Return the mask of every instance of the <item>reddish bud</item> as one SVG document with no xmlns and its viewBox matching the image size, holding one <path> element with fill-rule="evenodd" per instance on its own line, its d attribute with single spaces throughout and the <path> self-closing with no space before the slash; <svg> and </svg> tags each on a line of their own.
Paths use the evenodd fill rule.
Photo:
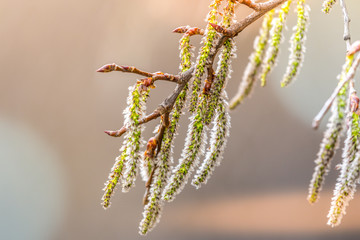
<svg viewBox="0 0 360 240">
<path fill-rule="evenodd" d="M 197 35 L 202 35 L 204 34 L 204 30 L 196 27 L 192 27 L 194 28 L 189 28 L 186 32 L 186 34 L 190 36 Z"/>
<path fill-rule="evenodd" d="M 150 138 L 147 144 L 147 148 L 144 154 L 144 156 L 149 158 L 153 158 L 157 145 L 157 141 L 155 137 L 151 137 L 153 138 Z"/>
<path fill-rule="evenodd" d="M 182 26 L 180 27 L 179 27 L 173 30 L 174 33 L 185 33 L 189 28 L 189 26 Z"/>
<path fill-rule="evenodd" d="M 114 63 L 112 64 L 108 64 L 103 66 L 96 71 L 98 72 L 110 72 L 115 70 L 116 68 L 116 64 Z"/>
<path fill-rule="evenodd" d="M 226 34 L 226 29 L 225 29 L 222 27 L 218 25 L 213 23 L 208 23 L 218 32 L 224 34 Z"/>
</svg>

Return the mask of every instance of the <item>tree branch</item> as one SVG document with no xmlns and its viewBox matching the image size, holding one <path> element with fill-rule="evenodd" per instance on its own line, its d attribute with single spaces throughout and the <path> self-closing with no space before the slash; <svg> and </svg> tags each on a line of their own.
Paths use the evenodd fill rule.
<svg viewBox="0 0 360 240">
<path fill-rule="evenodd" d="M 321 110 L 320 111 L 316 116 L 313 121 L 312 125 L 314 129 L 317 129 L 318 128 L 321 121 L 324 116 L 330 108 L 333 102 L 341 89 L 349 80 L 353 79 L 357 68 L 360 64 L 360 55 L 358 55 L 355 60 L 347 74 L 344 80 L 338 84 L 338 85 L 333 92 L 330 97 L 325 103 Z"/>
<path fill-rule="evenodd" d="M 343 38 L 346 43 L 346 47 L 347 51 L 350 49 L 351 43 L 351 37 L 349 27 L 351 19 L 349 17 L 347 9 L 345 2 L 345 0 L 340 0 L 340 4 L 342 8 L 344 19 L 344 33 Z"/>
</svg>

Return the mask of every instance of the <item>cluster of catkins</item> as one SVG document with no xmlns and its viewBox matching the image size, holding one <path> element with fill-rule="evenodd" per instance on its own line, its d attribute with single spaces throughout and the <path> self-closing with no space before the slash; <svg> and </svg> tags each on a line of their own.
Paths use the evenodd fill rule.
<svg viewBox="0 0 360 240">
<path fill-rule="evenodd" d="M 339 76 L 339 83 L 338 87 L 341 87 L 331 107 L 331 113 L 323 139 L 315 163 L 316 165 L 310 185 L 308 199 L 309 203 L 314 203 L 318 200 L 320 191 L 323 185 L 325 176 L 328 172 L 330 168 L 330 163 L 334 156 L 339 144 L 341 135 L 345 135 L 344 146 L 342 154 L 342 163 L 335 167 L 340 171 L 334 191 L 330 210 L 328 214 L 328 225 L 334 227 L 340 224 L 350 200 L 352 199 L 356 190 L 356 186 L 360 177 L 360 134 L 359 117 L 360 113 L 359 108 L 359 99 L 354 88 L 354 76 L 360 61 L 359 55 L 355 60 L 355 56 L 360 48 L 360 41 L 355 41 L 348 50 L 345 63 Z M 323 2 L 323 12 L 328 13 L 336 1 L 332 0 L 328 0 Z"/>
<path fill-rule="evenodd" d="M 125 120 L 123 129 L 126 133 L 120 155 L 116 160 L 104 189 L 103 202 L 104 209 L 110 206 L 110 199 L 117 185 L 121 182 L 123 191 L 127 191 L 134 186 L 139 167 L 143 179 L 146 183 L 143 218 L 140 224 L 140 234 L 145 234 L 152 229 L 159 220 L 164 203 L 173 200 L 177 194 L 181 192 L 193 172 L 196 171 L 191 183 L 197 188 L 206 183 L 214 169 L 220 163 L 227 139 L 229 135 L 230 119 L 226 94 L 224 89 L 231 73 L 231 58 L 234 57 L 235 45 L 233 38 L 227 38 L 222 45 L 217 68 L 213 69 L 212 63 L 216 52 L 216 45 L 221 37 L 216 25 L 225 30 L 234 24 L 234 9 L 238 1 L 230 0 L 213 0 L 210 6 L 210 11 L 206 19 L 208 24 L 204 30 L 187 26 L 175 29 L 174 32 L 184 34 L 180 40 L 180 70 L 184 73 L 193 68 L 192 79 L 185 84 L 173 105 L 171 111 L 162 113 L 160 124 L 154 132 L 155 136 L 148 140 L 145 152 L 141 153 L 143 126 L 141 122 L 145 115 L 145 104 L 150 92 L 148 78 L 137 82 L 134 86 L 129 88 L 128 105 L 124 112 Z M 309 9 L 304 0 L 290 1 L 284 3 L 277 9 L 269 11 L 264 18 L 260 34 L 255 40 L 254 52 L 250 57 L 250 61 L 247 67 L 238 93 L 229 106 L 233 108 L 249 95 L 257 77 L 261 78 L 261 85 L 265 86 L 267 76 L 270 71 L 274 67 L 282 38 L 282 31 L 292 2 L 297 2 L 296 9 L 298 20 L 291 41 L 289 65 L 280 86 L 286 86 L 293 80 L 299 71 L 303 59 L 305 35 L 308 21 L 308 13 Z M 173 159 L 172 150 L 180 118 L 187 104 L 191 115 L 184 147 L 176 166 L 172 166 Z M 192 47 L 190 43 L 190 37 L 195 34 L 203 35 L 201 48 L 195 63 L 192 63 Z M 117 66 L 109 64 L 107 71 L 113 70 Z M 209 147 L 205 151 L 206 143 Z M 121 67 L 122 72 L 126 67 Z"/>
</svg>

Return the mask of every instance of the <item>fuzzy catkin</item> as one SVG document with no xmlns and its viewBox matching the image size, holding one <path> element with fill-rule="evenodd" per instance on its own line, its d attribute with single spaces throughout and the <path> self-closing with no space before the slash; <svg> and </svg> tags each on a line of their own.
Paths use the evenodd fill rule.
<svg viewBox="0 0 360 240">
<path fill-rule="evenodd" d="M 274 19 L 272 25 L 273 26 L 270 32 L 271 39 L 263 62 L 262 69 L 260 77 L 261 82 L 261 86 L 265 86 L 267 77 L 270 72 L 276 64 L 277 58 L 278 56 L 280 43 L 282 42 L 282 33 L 287 16 L 289 11 L 290 5 L 292 1 L 290 0 L 289 0 L 282 5 L 277 18 Z"/>
<path fill-rule="evenodd" d="M 210 95 L 205 117 L 205 125 L 209 125 L 213 117 L 222 92 L 226 85 L 228 79 L 230 79 L 232 70 L 231 69 L 231 58 L 235 56 L 236 47 L 233 39 L 229 39 L 224 42 L 223 49 L 219 58 L 218 66 L 215 75 L 215 77 L 210 90 Z M 227 7 L 225 8 L 223 21 L 222 23 L 223 27 L 230 27 L 231 23 L 233 19 L 234 15 L 235 4 L 231 1 L 229 1 Z"/>
<path fill-rule="evenodd" d="M 357 153 L 359 150 L 360 128 L 359 125 L 359 117 L 356 113 L 350 112 L 348 117 L 350 124 L 349 128 L 347 132 L 347 137 L 345 141 L 345 145 L 342 157 L 343 157 L 343 161 L 341 165 L 341 172 L 338 178 L 336 186 L 334 191 L 334 195 L 332 199 L 331 207 L 328 216 L 328 225 L 337 226 L 341 221 L 346 212 L 346 207 L 347 207 L 355 192 L 356 180 L 351 177 L 352 173 L 351 166 L 356 159 Z"/>
<path fill-rule="evenodd" d="M 197 61 L 196 61 L 194 77 L 191 84 L 190 112 L 195 112 L 197 105 L 198 101 L 198 97 L 201 85 L 201 80 L 205 71 L 206 65 L 208 65 L 209 55 L 213 49 L 215 40 L 218 38 L 218 34 L 210 24 L 208 24 L 206 29 L 205 34 L 202 40 L 203 45 L 200 51 Z M 222 0 L 214 0 L 210 6 L 211 10 L 208 15 L 207 20 L 208 23 L 212 23 L 217 24 L 217 17 L 219 14 L 219 8 L 221 4 Z"/>
<path fill-rule="evenodd" d="M 320 146 L 320 149 L 317 155 L 317 159 L 315 161 L 316 166 L 310 183 L 309 190 L 308 200 L 310 203 L 314 203 L 318 200 L 319 196 L 319 192 L 321 191 L 324 181 L 325 177 L 329 170 L 331 161 L 339 145 L 339 139 L 342 132 L 344 128 L 345 122 L 346 101 L 347 97 L 347 92 L 348 85 L 345 85 L 340 91 L 331 109 L 332 113 L 327 126 L 327 129 L 324 134 L 324 137 Z M 347 57 L 345 64 L 343 65 L 342 72 L 339 78 L 339 82 L 343 81 L 346 75 L 350 68 L 353 61 L 353 57 Z"/>
<path fill-rule="evenodd" d="M 336 2 L 336 0 L 324 0 L 322 7 L 322 11 L 325 13 L 329 13 L 333 6 Z"/>
<path fill-rule="evenodd" d="M 269 38 L 269 34 L 271 29 L 273 17 L 275 10 L 273 9 L 266 14 L 262 23 L 262 26 L 260 30 L 259 35 L 255 38 L 254 45 L 254 49 L 253 53 L 249 56 L 249 61 L 243 75 L 241 83 L 240 83 L 238 91 L 231 101 L 229 108 L 234 109 L 237 105 L 241 104 L 244 99 L 251 94 L 256 78 L 258 70 L 261 65 L 262 61 Z"/>
<path fill-rule="evenodd" d="M 296 9 L 297 13 L 297 24 L 294 28 L 294 32 L 291 38 L 291 43 L 289 60 L 285 75 L 284 75 L 281 83 L 281 87 L 287 86 L 290 82 L 294 80 L 298 74 L 302 65 L 304 59 L 305 49 L 306 32 L 308 27 L 309 21 L 309 7 L 306 5 L 304 0 L 298 0 Z"/>
<path fill-rule="evenodd" d="M 199 163 L 199 157 L 203 154 L 204 148 L 206 141 L 206 133 L 205 135 L 206 126 L 204 123 L 205 109 L 207 102 L 207 98 L 205 95 L 201 95 L 199 105 L 196 111 L 198 111 L 190 117 L 191 122 L 189 126 L 184 148 L 182 152 L 181 159 L 179 160 L 179 164 L 175 167 L 167 185 L 164 190 L 162 198 L 167 201 L 172 201 L 177 194 L 180 193 L 187 182 L 190 174 Z"/>
<path fill-rule="evenodd" d="M 205 159 L 200 167 L 197 172 L 191 184 L 198 188 L 203 184 L 207 182 L 215 168 L 217 166 L 220 164 L 224 150 L 226 145 L 227 139 L 229 137 L 230 121 L 230 116 L 227 111 L 227 102 L 222 98 L 218 101 L 218 106 L 216 112 L 216 116 L 213 122 L 213 127 L 211 131 L 210 148 L 206 155 Z"/>
<path fill-rule="evenodd" d="M 149 90 L 147 90 L 144 92 L 140 92 L 140 87 L 141 83 L 139 83 L 134 86 L 129 88 L 128 106 L 124 112 L 126 125 L 128 126 L 128 131 L 126 134 L 125 139 L 127 139 L 125 146 L 127 154 L 127 157 L 125 165 L 125 169 L 123 175 L 123 192 L 127 192 L 133 186 L 136 179 L 137 174 L 138 164 L 141 158 L 140 149 L 143 144 L 141 134 L 143 130 L 143 125 L 139 125 L 139 121 L 144 117 L 145 113 L 145 106 L 146 100 L 148 96 Z"/>
</svg>

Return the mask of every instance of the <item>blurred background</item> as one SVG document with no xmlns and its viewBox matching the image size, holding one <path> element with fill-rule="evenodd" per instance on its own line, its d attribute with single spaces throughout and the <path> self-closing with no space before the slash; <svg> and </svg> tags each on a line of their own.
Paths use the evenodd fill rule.
<svg viewBox="0 0 360 240">
<path fill-rule="evenodd" d="M 336 5 L 329 16 L 321 12 L 321 1 L 308 1 L 312 9 L 305 62 L 298 80 L 285 89 L 280 89 L 279 81 L 286 68 L 290 31 L 296 20 L 293 13 L 289 18 L 278 66 L 272 74 L 266 88 L 255 87 L 254 95 L 232 113 L 232 129 L 222 164 L 216 170 L 209 182 L 198 191 L 189 184 L 173 203 L 166 205 L 160 224 L 144 238 L 138 235 L 138 225 L 142 217 L 142 198 L 145 185 L 138 179 L 136 188 L 126 194 L 118 190 L 114 195 L 111 208 L 105 212 L 101 206 L 102 189 L 122 142 L 122 138 L 111 138 L 102 132 L 106 129 L 119 129 L 122 125 L 128 86 L 136 81 L 137 76 L 119 73 L 101 74 L 94 71 L 105 64 L 114 62 L 123 65 L 133 65 L 148 71 L 178 72 L 178 41 L 180 36 L 171 32 L 174 28 L 184 25 L 203 27 L 209 0 L 162 1 L 86 0 L 0 0 L 0 180 L 0 239 L 8 240 L 139 239 L 198 239 L 271 239 L 360 239 L 360 195 L 351 202 L 342 224 L 334 229 L 326 226 L 326 217 L 338 172 L 332 167 L 319 202 L 311 207 L 306 200 L 309 183 L 325 123 L 315 132 L 311 127 L 312 119 L 330 94 L 337 82 L 336 78 L 344 61 L 343 22 L 340 6 Z M 236 39 L 238 57 L 233 60 L 233 73 L 227 87 L 229 98 L 235 94 L 261 21 L 244 30 Z M 159 82 L 151 94 L 148 109 L 153 110 L 174 88 L 173 84 Z M 353 41 L 359 39 L 360 1 L 348 0 Z M 182 118 L 180 134 L 176 141 L 175 162 L 181 152 L 188 122 L 187 116 Z M 236 10 L 237 19 L 243 18 L 250 11 L 242 6 Z M 146 138 L 151 136 L 155 122 L 147 125 Z M 199 46 L 200 37 L 196 36 L 191 40 L 195 46 Z M 340 161 L 340 150 L 336 156 L 335 162 Z"/>
</svg>

